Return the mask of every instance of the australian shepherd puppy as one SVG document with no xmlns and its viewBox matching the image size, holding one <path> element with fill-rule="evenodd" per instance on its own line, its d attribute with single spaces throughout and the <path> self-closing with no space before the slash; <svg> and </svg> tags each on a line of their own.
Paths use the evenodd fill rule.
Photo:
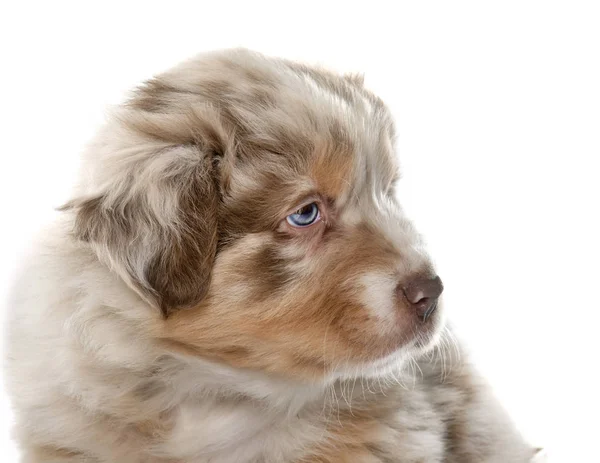
<svg viewBox="0 0 600 463">
<path fill-rule="evenodd" d="M 203 54 L 141 85 L 124 105 L 114 111 L 84 155 L 79 186 L 54 223 L 43 232 L 22 266 L 9 303 L 8 386 L 16 414 L 16 435 L 26 463 L 339 463 L 530 462 L 536 451 L 525 442 L 469 364 L 445 323 L 440 297 L 443 287 L 413 225 L 405 218 L 395 193 L 398 171 L 394 149 L 394 124 L 385 103 L 364 88 L 361 79 L 241 50 Z"/>
</svg>

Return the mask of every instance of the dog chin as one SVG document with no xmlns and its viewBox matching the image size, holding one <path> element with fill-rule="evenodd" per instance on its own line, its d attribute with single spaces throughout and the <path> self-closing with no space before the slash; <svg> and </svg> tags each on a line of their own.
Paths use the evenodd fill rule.
<svg viewBox="0 0 600 463">
<path fill-rule="evenodd" d="M 372 361 L 354 365 L 350 364 L 339 367 L 330 377 L 331 381 L 340 380 L 344 380 L 360 378 L 370 379 L 397 378 L 407 366 L 414 360 L 432 351 L 440 341 L 444 325 L 443 317 L 438 315 L 429 326 L 416 335 L 410 343 L 402 346 L 385 356 Z"/>
</svg>

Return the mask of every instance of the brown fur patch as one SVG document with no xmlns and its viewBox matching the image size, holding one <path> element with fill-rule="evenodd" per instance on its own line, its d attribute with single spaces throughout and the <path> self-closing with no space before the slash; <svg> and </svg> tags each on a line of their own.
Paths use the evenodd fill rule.
<svg viewBox="0 0 600 463">
<path fill-rule="evenodd" d="M 318 142 L 311 165 L 311 175 L 315 180 L 318 190 L 328 198 L 336 199 L 341 196 L 346 191 L 351 190 L 352 186 L 352 178 L 354 166 L 354 147 L 347 134 L 344 134 L 342 128 L 338 127 L 334 129 L 333 142 Z"/>
</svg>

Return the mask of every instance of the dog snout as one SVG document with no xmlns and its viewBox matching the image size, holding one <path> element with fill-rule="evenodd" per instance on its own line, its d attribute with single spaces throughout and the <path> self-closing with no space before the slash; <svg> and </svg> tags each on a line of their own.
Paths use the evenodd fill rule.
<svg viewBox="0 0 600 463">
<path fill-rule="evenodd" d="M 443 290 L 443 285 L 440 277 L 436 275 L 434 278 L 415 277 L 409 280 L 405 284 L 400 285 L 399 290 L 409 304 L 416 312 L 418 316 L 421 320 L 425 321 L 436 311 L 438 304 L 438 300 Z"/>
</svg>

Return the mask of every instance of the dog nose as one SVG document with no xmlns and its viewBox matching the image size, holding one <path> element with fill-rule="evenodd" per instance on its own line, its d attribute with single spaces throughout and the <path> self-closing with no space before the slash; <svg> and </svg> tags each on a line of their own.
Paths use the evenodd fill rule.
<svg viewBox="0 0 600 463">
<path fill-rule="evenodd" d="M 418 316 L 424 321 L 433 314 L 437 307 L 439 297 L 443 290 L 443 285 L 439 275 L 432 278 L 416 278 L 409 281 L 402 287 L 402 291 L 407 300 L 416 311 Z"/>
</svg>

